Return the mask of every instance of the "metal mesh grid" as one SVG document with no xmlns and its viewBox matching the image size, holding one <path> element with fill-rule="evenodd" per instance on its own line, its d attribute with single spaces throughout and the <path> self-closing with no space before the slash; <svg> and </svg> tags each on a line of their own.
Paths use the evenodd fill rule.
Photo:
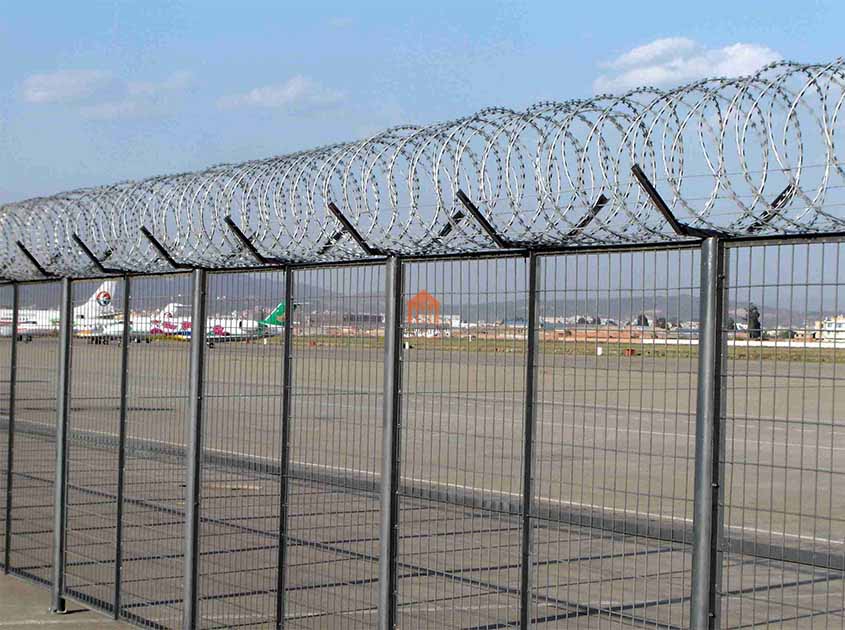
<svg viewBox="0 0 845 630">
<path fill-rule="evenodd" d="M 200 528 L 200 615 L 203 628 L 270 627 L 275 625 L 280 501 L 280 458 L 282 411 L 284 341 L 282 319 L 275 325 L 261 324 L 262 320 L 274 313 L 284 298 L 285 280 L 283 272 L 221 274 L 209 275 L 207 299 L 208 348 L 205 357 L 204 406 Z"/>
<path fill-rule="evenodd" d="M 297 306 L 294 315 L 293 373 L 290 446 L 291 474 L 289 490 L 287 590 L 287 628 L 369 627 L 375 624 L 379 545 L 379 477 L 381 470 L 384 332 L 382 317 L 384 310 L 384 269 L 379 266 L 295 271 L 293 295 Z"/>
<path fill-rule="evenodd" d="M 724 442 L 720 459 L 724 474 L 725 555 L 722 565 L 722 627 L 777 626 L 801 628 L 842 628 L 845 623 L 845 457 L 845 423 L 837 401 L 845 376 L 840 366 L 845 339 L 845 288 L 845 251 L 842 243 L 812 243 L 733 248 L 728 250 L 728 316 L 723 334 L 727 348 L 725 385 Z"/>
<path fill-rule="evenodd" d="M 68 594 L 97 608 L 113 610 L 115 594 L 115 562 L 116 554 L 118 449 L 115 439 L 119 429 L 121 371 L 121 350 L 118 339 L 106 335 L 117 319 L 111 307 L 116 304 L 114 290 L 99 281 L 73 282 L 74 334 L 71 343 L 70 407 L 68 420 L 66 557 L 65 562 L 65 588 Z"/>
<path fill-rule="evenodd" d="M 53 500 L 55 465 L 55 442 L 58 348 L 58 324 L 61 289 L 58 282 L 20 286 L 20 308 L 18 326 L 24 341 L 18 345 L 15 448 L 12 475 L 13 492 L 11 513 L 10 568 L 14 573 L 45 583 L 51 582 L 53 519 Z M 54 316 L 34 317 L 34 309 L 49 310 Z"/>
<path fill-rule="evenodd" d="M 406 267 L 404 284 L 401 469 L 399 523 L 399 598 L 400 624 L 410 627 L 496 627 L 519 619 L 522 459 L 527 300 L 525 259 L 410 264 Z"/>
<path fill-rule="evenodd" d="M 121 615 L 143 625 L 158 627 L 176 627 L 180 624 L 183 588 L 183 544 L 185 480 L 185 433 L 188 403 L 189 346 L 184 335 L 183 312 L 173 304 L 190 303 L 190 277 L 185 275 L 133 279 L 130 292 L 132 336 L 134 341 L 129 351 L 125 478 L 123 559 Z"/>
<path fill-rule="evenodd" d="M 701 277 L 699 249 L 655 249 L 403 263 L 400 315 L 397 596 L 399 627 L 501 628 L 518 626 L 526 602 L 529 625 L 536 627 L 690 627 L 694 446 L 699 363 Z M 371 627 L 378 616 L 382 472 L 393 468 L 384 458 L 385 319 L 390 291 L 381 265 L 292 270 L 294 311 L 279 311 L 288 278 L 280 271 L 209 275 L 199 518 L 199 614 L 203 628 L 274 627 L 279 613 L 279 541 L 285 541 L 285 627 Z M 727 304 L 716 356 L 722 364 L 715 487 L 717 627 L 841 628 L 845 622 L 845 511 L 842 423 L 837 405 L 845 327 L 840 285 L 845 274 L 844 242 L 792 242 L 761 245 L 728 244 L 724 292 Z M 120 615 L 139 625 L 168 629 L 183 624 L 186 452 L 189 401 L 190 277 L 177 275 L 132 279 Z M 80 318 L 79 307 L 101 288 L 97 281 L 74 281 L 69 424 L 65 594 L 107 611 L 115 599 L 121 366 L 120 321 Z M 12 572 L 46 583 L 51 580 L 60 286 L 56 283 L 22 285 L 10 548 Z M 289 469 L 283 486 L 284 322 L 293 320 Z M 530 277 L 537 265 L 536 335 L 529 339 Z M 11 341 L 0 326 L 0 368 L 8 375 Z M 8 381 L 0 384 L 0 414 L 8 414 Z M 286 528 L 281 516 L 283 488 L 288 491 Z M 7 444 L 8 422 L 2 417 L 0 448 Z M 533 439 L 525 440 L 528 418 L 533 418 Z"/>
<path fill-rule="evenodd" d="M 537 364 L 537 415 L 534 442 L 532 619 L 546 627 L 644 625 L 675 628 L 688 626 L 688 611 L 693 469 L 692 465 L 695 418 L 696 347 L 690 345 L 691 332 L 684 330 L 683 322 L 698 319 L 698 253 L 686 251 L 613 253 L 541 258 L 539 312 L 541 328 Z M 668 325 L 681 326 L 670 333 Z"/>
<path fill-rule="evenodd" d="M 10 403 L 11 381 L 12 329 L 13 286 L 2 286 L 0 290 L 0 568 L 5 566 L 7 512 L 8 471 L 10 440 Z"/>
</svg>

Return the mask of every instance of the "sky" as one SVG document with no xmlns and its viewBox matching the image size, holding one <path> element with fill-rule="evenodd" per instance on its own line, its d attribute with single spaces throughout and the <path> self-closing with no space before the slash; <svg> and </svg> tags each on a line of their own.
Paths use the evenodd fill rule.
<svg viewBox="0 0 845 630">
<path fill-rule="evenodd" d="M 358 139 L 394 125 L 428 123 L 462 116 L 487 106 L 525 107 L 540 100 L 566 100 L 648 84 L 665 87 L 711 75 L 743 75 L 780 58 L 809 62 L 829 61 L 845 53 L 841 32 L 845 11 L 844 2 L 605 2 L 601 4 L 586 2 L 311 2 L 73 2 L 25 3 L 6 0 L 0 21 L 0 203 L 77 188 L 283 154 L 334 142 Z"/>
</svg>

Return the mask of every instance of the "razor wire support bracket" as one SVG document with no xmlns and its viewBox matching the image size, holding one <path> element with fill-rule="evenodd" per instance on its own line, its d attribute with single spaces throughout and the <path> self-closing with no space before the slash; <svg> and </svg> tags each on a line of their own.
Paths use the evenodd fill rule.
<svg viewBox="0 0 845 630">
<path fill-rule="evenodd" d="M 180 263 L 174 259 L 166 249 L 145 226 L 141 226 L 140 231 L 144 236 L 156 250 L 161 257 L 171 265 L 174 269 L 194 269 L 195 267 L 191 265 Z"/>
<path fill-rule="evenodd" d="M 748 233 L 754 233 L 758 232 L 767 226 L 791 200 L 795 195 L 797 191 L 795 184 L 791 181 L 773 201 L 770 208 L 765 211 L 757 220 L 746 229 Z"/>
<path fill-rule="evenodd" d="M 451 216 L 446 224 L 441 230 L 438 235 L 438 239 L 443 239 L 447 236 L 453 231 L 455 227 L 466 215 L 458 208 Z"/>
<path fill-rule="evenodd" d="M 330 241 L 329 247 L 338 241 L 344 231 L 349 234 L 358 245 L 367 255 L 375 257 L 384 256 L 386 253 L 369 245 L 355 227 L 341 211 L 334 202 L 328 202 L 327 208 L 343 227 L 342 231 L 335 234 Z M 320 253 L 325 253 L 322 249 Z M 324 250 L 329 249 L 326 246 Z"/>
<path fill-rule="evenodd" d="M 581 220 L 571 229 L 567 235 L 568 240 L 569 239 L 573 238 L 582 232 L 595 218 L 598 214 L 607 204 L 609 200 L 602 192 L 595 202 Z"/>
<path fill-rule="evenodd" d="M 712 230 L 693 227 L 679 221 L 655 187 L 638 164 L 634 164 L 631 168 L 632 173 L 637 180 L 640 186 L 649 197 L 655 207 L 678 236 L 703 239 L 711 237 L 722 236 L 722 233 Z"/>
<path fill-rule="evenodd" d="M 123 270 L 108 268 L 103 265 L 101 260 L 96 257 L 93 252 L 76 233 L 72 233 L 72 238 L 77 244 L 81 250 L 100 272 L 106 274 L 124 274 L 127 273 Z M 108 257 L 111 252 L 109 252 L 106 257 Z"/>
<path fill-rule="evenodd" d="M 495 244 L 499 249 L 517 249 L 522 246 L 511 242 L 499 234 L 493 226 L 483 215 L 477 207 L 462 190 L 458 189 L 456 196 L 468 212 Z"/>
<path fill-rule="evenodd" d="M 270 257 L 261 254 L 251 240 L 240 228 L 231 217 L 228 215 L 224 217 L 224 221 L 229 229 L 243 246 L 244 248 L 248 250 L 254 259 L 260 264 L 270 266 L 288 266 L 290 262 L 280 258 Z"/>
<path fill-rule="evenodd" d="M 318 256 L 321 256 L 327 253 L 330 248 L 345 234 L 345 231 L 342 229 L 335 233 L 323 247 L 317 252 Z"/>
<path fill-rule="evenodd" d="M 41 275 L 48 278 L 55 277 L 52 273 L 48 272 L 31 252 L 25 247 L 21 241 L 16 241 L 16 245 L 25 256 Z"/>
</svg>

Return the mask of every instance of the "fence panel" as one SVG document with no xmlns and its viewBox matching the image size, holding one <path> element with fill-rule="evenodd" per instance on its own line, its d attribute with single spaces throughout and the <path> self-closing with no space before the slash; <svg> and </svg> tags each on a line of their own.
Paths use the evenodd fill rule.
<svg viewBox="0 0 845 630">
<path fill-rule="evenodd" d="M 10 412 L 12 344 L 12 316 L 14 288 L 10 285 L 0 287 L 0 567 L 5 567 L 7 515 L 7 501 L 9 497 L 8 478 L 8 467 L 12 442 L 10 438 Z"/>
<path fill-rule="evenodd" d="M 10 568 L 13 573 L 44 583 L 51 582 L 54 483 L 55 471 L 55 441 L 58 364 L 58 331 L 61 287 L 58 282 L 20 285 L 20 310 L 18 320 L 19 332 L 23 340 L 18 347 L 18 359 L 16 400 L 15 449 L 11 481 L 14 488 L 11 513 Z"/>
<path fill-rule="evenodd" d="M 725 470 L 724 518 L 726 543 L 721 594 L 723 627 L 782 626 L 801 628 L 842 628 L 845 603 L 845 418 L 838 407 L 845 374 L 841 366 L 845 344 L 845 244 L 815 243 L 729 248 L 729 317 L 724 333 L 728 341 L 726 414 L 723 419 L 725 442 L 721 463 Z"/>
<path fill-rule="evenodd" d="M 406 265 L 403 323 L 405 344 L 402 357 L 399 540 L 399 621 L 406 627 L 498 628 L 519 622 L 521 543 L 523 419 L 527 312 L 527 265 L 524 259 L 413 263 Z"/>
<path fill-rule="evenodd" d="M 189 347 L 191 278 L 187 274 L 132 279 L 130 291 L 132 342 L 129 352 L 123 518 L 123 564 L 121 588 L 121 616 L 146 626 L 171 628 L 180 626 L 182 613 L 186 427 L 188 412 Z"/>
<path fill-rule="evenodd" d="M 532 620 L 546 628 L 646 625 L 675 628 L 688 626 L 690 556 L 697 349 L 690 342 L 698 315 L 699 272 L 697 251 L 642 252 L 579 254 L 542 258 L 538 309 L 541 329 L 537 362 L 537 409 L 534 451 L 534 481 L 532 506 Z"/>
<path fill-rule="evenodd" d="M 116 549 L 118 444 L 121 380 L 120 303 L 117 299 L 118 281 L 74 281 L 72 292 L 74 335 L 71 342 L 70 387 L 70 407 L 68 423 L 66 556 L 65 561 L 65 587 L 67 594 L 103 610 L 112 610 L 115 594 L 115 567 Z"/>
<path fill-rule="evenodd" d="M 380 266 L 306 269 L 294 272 L 294 326 L 289 499 L 286 590 L 287 628 L 368 627 L 375 625 L 377 614 L 381 460 L 384 351 L 384 269 Z"/>
<path fill-rule="evenodd" d="M 203 627 L 270 627 L 275 623 L 278 549 L 280 530 L 280 476 L 284 343 L 284 309 L 285 273 L 273 271 L 257 273 L 226 273 L 209 275 L 207 301 L 207 327 L 208 347 L 205 357 L 204 408 L 200 524 L 200 616 Z"/>
<path fill-rule="evenodd" d="M 399 392 L 398 626 L 492 629 L 519 626 L 523 594 L 528 593 L 530 625 L 543 628 L 632 626 L 688 628 L 689 618 L 700 280 L 697 248 L 539 256 L 533 438 L 527 435 L 529 258 L 403 262 Z M 378 614 L 385 358 L 385 268 L 365 265 L 257 272 L 217 273 L 209 275 L 199 517 L 199 615 L 202 628 L 274 626 L 283 610 L 286 628 L 374 627 Z M 719 458 L 721 581 L 716 586 L 720 627 L 842 627 L 845 606 L 845 430 L 838 405 L 845 337 L 845 242 L 784 243 L 728 246 Z M 153 628 L 179 628 L 183 609 L 186 455 L 189 400 L 190 276 L 178 274 L 132 279 L 130 296 L 121 583 L 116 584 L 122 361 L 121 282 L 74 281 L 69 425 L 65 587 L 68 595 L 104 610 L 110 610 L 120 588 L 120 617 Z M 60 285 L 46 282 L 20 285 L 16 421 L 8 545 L 11 572 L 44 583 L 51 581 Z M 0 331 L 0 465 L 7 462 L 11 338 L 1 320 Z M 285 356 L 290 357 L 289 469 L 284 468 Z M 10 310 L 12 287 L 1 287 L 0 306 Z M 294 340 L 288 349 L 284 342 L 284 323 L 290 318 Z M 0 475 L 0 499 L 5 499 L 7 477 Z M 283 308 L 288 283 L 293 308 Z"/>
</svg>

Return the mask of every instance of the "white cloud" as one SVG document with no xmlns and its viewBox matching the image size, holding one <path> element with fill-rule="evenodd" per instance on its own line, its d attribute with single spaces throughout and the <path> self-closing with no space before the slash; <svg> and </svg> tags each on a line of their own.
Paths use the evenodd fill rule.
<svg viewBox="0 0 845 630">
<path fill-rule="evenodd" d="M 24 101 L 38 105 L 73 105 L 83 117 L 98 119 L 110 119 L 130 117 L 166 111 L 169 99 L 189 88 L 192 78 L 188 72 L 177 72 L 162 80 L 155 82 L 127 81 L 114 76 L 109 72 L 98 70 L 65 70 L 52 73 L 32 75 L 24 81 L 22 95 Z"/>
<path fill-rule="evenodd" d="M 648 44 L 634 48 L 604 65 L 607 69 L 615 72 L 603 74 L 594 81 L 593 88 L 596 93 L 619 92 L 642 86 L 665 87 L 709 77 L 732 77 L 748 75 L 773 62 L 783 58 L 779 53 L 765 46 L 746 43 L 738 43 L 719 48 L 707 48 L 688 38 L 680 37 L 658 39 Z"/>
<path fill-rule="evenodd" d="M 25 80 L 23 86 L 23 98 L 26 102 L 40 104 L 71 103 L 83 101 L 94 97 L 110 88 L 114 82 L 110 73 L 97 70 L 65 70 L 51 73 L 32 75 Z"/>
<path fill-rule="evenodd" d="M 193 77 L 190 73 L 182 71 L 173 74 L 161 82 L 127 82 L 127 92 L 132 96 L 154 96 L 165 93 L 182 91 L 189 88 L 191 85 Z"/>
<path fill-rule="evenodd" d="M 610 68 L 623 68 L 658 62 L 677 55 L 692 52 L 697 48 L 697 44 L 691 39 L 682 37 L 671 37 L 658 39 L 650 43 L 635 48 L 621 55 L 614 60 L 604 65 Z"/>
<path fill-rule="evenodd" d="M 258 107 L 283 109 L 291 111 L 300 112 L 316 109 L 323 109 L 337 105 L 344 100 L 345 96 L 342 92 L 326 87 L 311 79 L 303 76 L 295 76 L 282 84 L 270 85 L 256 88 L 244 93 L 229 96 L 219 99 L 218 106 L 224 109 L 243 107 Z"/>
</svg>

